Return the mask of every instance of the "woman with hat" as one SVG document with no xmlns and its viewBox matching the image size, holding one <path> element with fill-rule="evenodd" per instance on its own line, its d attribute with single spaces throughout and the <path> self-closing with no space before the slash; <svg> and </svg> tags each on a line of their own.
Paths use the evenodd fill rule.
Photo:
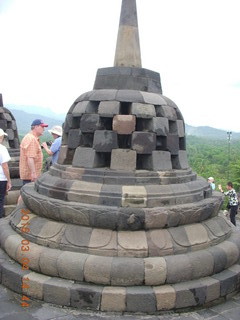
<svg viewBox="0 0 240 320">
<path fill-rule="evenodd" d="M 56 163 L 58 159 L 59 154 L 62 140 L 62 128 L 63 127 L 55 125 L 57 126 L 53 126 L 52 129 L 48 130 L 52 135 L 54 139 L 54 141 L 49 149 L 46 142 L 43 142 L 41 145 L 45 150 L 48 154 L 48 155 L 52 156 L 52 164 Z"/>
<path fill-rule="evenodd" d="M 0 218 L 4 218 L 4 201 L 6 193 L 12 188 L 9 170 L 8 163 L 11 159 L 9 154 L 7 148 L 2 144 L 5 136 L 7 136 L 7 135 L 1 128 L 0 131 Z"/>
</svg>

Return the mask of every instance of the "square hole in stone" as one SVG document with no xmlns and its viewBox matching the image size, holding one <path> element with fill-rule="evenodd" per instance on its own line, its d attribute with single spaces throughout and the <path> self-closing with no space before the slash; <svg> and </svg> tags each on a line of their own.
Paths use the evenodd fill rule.
<svg viewBox="0 0 240 320">
<path fill-rule="evenodd" d="M 92 133 L 80 133 L 80 146 L 87 147 L 88 147 L 92 148 L 93 146 L 93 142 L 94 134 Z"/>
<path fill-rule="evenodd" d="M 126 115 L 130 114 L 130 110 L 131 104 L 132 103 L 122 102 L 120 106 L 120 114 L 124 114 Z"/>
<path fill-rule="evenodd" d="M 98 113 L 98 111 L 99 103 L 101 102 L 97 101 L 89 101 L 89 105 L 88 103 L 86 110 L 86 113 Z"/>
<path fill-rule="evenodd" d="M 166 150 L 167 144 L 167 138 L 164 136 L 157 136 L 156 139 L 156 150 Z"/>
<path fill-rule="evenodd" d="M 131 147 L 131 135 L 118 135 L 118 145 L 120 149 L 130 149 Z"/>
<path fill-rule="evenodd" d="M 182 150 L 186 150 L 186 141 L 185 137 L 181 137 L 180 139 L 179 137 L 179 149 Z"/>
<path fill-rule="evenodd" d="M 15 145 L 14 140 L 10 140 L 8 141 L 9 143 L 9 147 L 11 148 L 15 148 Z"/>
<path fill-rule="evenodd" d="M 165 117 L 165 114 L 163 109 L 161 105 L 157 105 L 155 106 L 156 112 L 156 116 L 159 117 Z"/>
<path fill-rule="evenodd" d="M 112 123 L 113 119 L 112 118 L 104 117 L 100 117 L 101 127 L 102 129 L 107 130 L 112 130 Z"/>
<path fill-rule="evenodd" d="M 152 126 L 152 119 L 146 119 L 140 118 L 136 118 L 136 131 L 146 131 L 144 132 L 149 131 L 147 132 L 151 131 L 150 129 Z"/>
<path fill-rule="evenodd" d="M 145 169 L 144 166 L 145 161 L 144 160 L 146 157 L 146 155 L 141 154 L 137 154 L 137 162 L 136 169 L 139 170 Z"/>
<path fill-rule="evenodd" d="M 177 134 L 178 133 L 177 129 L 177 125 L 176 121 L 169 121 L 169 133 L 173 134 Z"/>
<path fill-rule="evenodd" d="M 105 167 L 110 168 L 111 158 L 111 151 L 110 153 L 106 152 L 107 153 L 103 152 L 105 153 L 101 153 L 101 156 L 103 160 L 103 164 L 102 167 Z"/>
</svg>

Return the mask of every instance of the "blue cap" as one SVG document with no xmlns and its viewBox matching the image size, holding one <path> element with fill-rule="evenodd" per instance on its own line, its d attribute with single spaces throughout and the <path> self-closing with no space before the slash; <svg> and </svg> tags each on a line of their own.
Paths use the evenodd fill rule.
<svg viewBox="0 0 240 320">
<path fill-rule="evenodd" d="M 40 119 L 36 119 L 32 122 L 31 126 L 35 126 L 39 125 L 43 127 L 48 127 L 48 125 L 43 122 L 44 121 Z"/>
</svg>

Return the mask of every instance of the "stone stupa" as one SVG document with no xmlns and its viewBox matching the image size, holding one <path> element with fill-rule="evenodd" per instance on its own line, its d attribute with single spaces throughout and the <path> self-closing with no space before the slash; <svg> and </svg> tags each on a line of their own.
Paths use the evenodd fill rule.
<svg viewBox="0 0 240 320">
<path fill-rule="evenodd" d="M 2 95 L 0 92 L 0 128 L 4 130 L 8 135 L 4 140 L 4 144 L 7 148 L 11 157 L 11 161 L 8 163 L 12 184 L 12 189 L 8 194 L 5 199 L 5 214 L 8 215 L 13 209 L 16 205 L 19 194 L 19 191 L 22 186 L 22 182 L 19 176 L 19 167 L 20 145 L 16 121 L 13 115 L 10 110 L 4 107 Z"/>
<path fill-rule="evenodd" d="M 114 67 L 98 69 L 93 90 L 83 94 L 74 102 L 66 117 L 61 151 L 58 163 L 40 177 L 35 184 L 27 184 L 22 189 L 23 207 L 19 207 L 6 219 L 0 223 L 0 238 L 2 253 L 0 257 L 2 284 L 25 296 L 64 306 L 101 311 L 156 313 L 160 311 L 202 306 L 222 299 L 239 290 L 240 268 L 239 264 L 240 234 L 225 218 L 217 216 L 223 199 L 220 193 L 213 193 L 205 179 L 197 176 L 189 167 L 187 159 L 184 121 L 180 111 L 174 102 L 162 95 L 159 73 L 142 68 L 139 42 L 136 0 L 123 0 Z"/>
</svg>

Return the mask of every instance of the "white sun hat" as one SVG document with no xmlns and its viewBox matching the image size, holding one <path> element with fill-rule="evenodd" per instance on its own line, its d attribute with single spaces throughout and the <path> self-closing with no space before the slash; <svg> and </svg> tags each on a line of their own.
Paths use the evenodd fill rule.
<svg viewBox="0 0 240 320">
<path fill-rule="evenodd" d="M 8 136 L 8 134 L 3 131 L 4 130 L 0 128 L 0 136 Z"/>
<path fill-rule="evenodd" d="M 47 130 L 51 133 L 55 134 L 59 136 L 62 136 L 62 127 L 57 125 L 55 126 L 54 126 L 49 130 Z"/>
</svg>

